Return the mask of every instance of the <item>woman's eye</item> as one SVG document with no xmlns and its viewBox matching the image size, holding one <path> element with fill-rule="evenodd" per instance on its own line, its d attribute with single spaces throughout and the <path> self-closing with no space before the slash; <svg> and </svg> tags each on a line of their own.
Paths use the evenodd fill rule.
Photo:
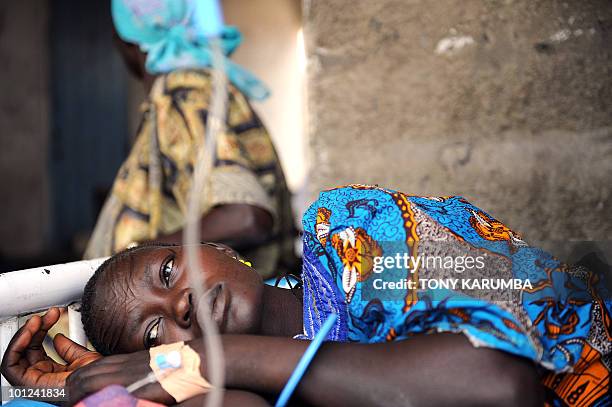
<svg viewBox="0 0 612 407">
<path fill-rule="evenodd" d="M 174 263 L 174 258 L 172 257 L 163 262 L 162 265 L 160 272 L 160 276 L 163 283 L 166 287 L 169 287 L 173 269 Z"/>
<path fill-rule="evenodd" d="M 148 349 L 157 345 L 158 344 L 159 334 L 159 327 L 161 319 L 160 317 L 146 333 L 145 336 L 145 342 L 144 344 L 146 349 Z"/>
</svg>

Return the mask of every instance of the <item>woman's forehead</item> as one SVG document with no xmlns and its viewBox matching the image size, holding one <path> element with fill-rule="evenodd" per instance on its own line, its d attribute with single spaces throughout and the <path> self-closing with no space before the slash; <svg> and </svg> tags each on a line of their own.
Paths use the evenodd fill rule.
<svg viewBox="0 0 612 407">
<path fill-rule="evenodd" d="M 180 252 L 180 247 L 172 246 L 150 246 L 142 246 L 127 255 L 127 258 L 122 259 L 118 265 L 122 272 L 128 272 L 130 275 L 138 272 L 141 274 L 145 272 L 147 267 L 159 262 L 170 255 L 176 255 L 179 250 Z"/>
</svg>

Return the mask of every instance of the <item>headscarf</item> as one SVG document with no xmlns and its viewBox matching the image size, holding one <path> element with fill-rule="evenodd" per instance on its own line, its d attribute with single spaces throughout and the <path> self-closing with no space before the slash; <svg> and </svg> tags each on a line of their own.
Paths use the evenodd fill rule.
<svg viewBox="0 0 612 407">
<path fill-rule="evenodd" d="M 125 41 L 137 44 L 143 52 L 147 53 L 145 68 L 151 74 L 167 73 L 177 69 L 194 68 L 203 68 L 212 66 L 212 53 L 210 47 L 210 39 L 204 26 L 203 17 L 206 13 L 201 10 L 203 0 L 112 0 L 112 16 L 118 35 Z M 226 58 L 224 62 L 226 73 L 231 82 L 250 99 L 262 100 L 268 97 L 270 91 L 258 78 L 237 64 Z M 223 54 L 229 57 L 242 41 L 242 35 L 236 27 L 222 26 L 220 30 L 219 41 Z"/>
</svg>

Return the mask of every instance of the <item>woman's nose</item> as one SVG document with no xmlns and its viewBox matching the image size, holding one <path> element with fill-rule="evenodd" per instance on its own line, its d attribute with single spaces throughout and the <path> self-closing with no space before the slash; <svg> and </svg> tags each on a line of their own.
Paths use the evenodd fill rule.
<svg viewBox="0 0 612 407">
<path fill-rule="evenodd" d="M 193 298 L 192 293 L 190 289 L 187 288 L 181 291 L 176 297 L 172 299 L 175 304 L 172 304 L 173 314 L 174 319 L 178 326 L 182 328 L 187 328 L 191 327 L 193 319 Z"/>
</svg>

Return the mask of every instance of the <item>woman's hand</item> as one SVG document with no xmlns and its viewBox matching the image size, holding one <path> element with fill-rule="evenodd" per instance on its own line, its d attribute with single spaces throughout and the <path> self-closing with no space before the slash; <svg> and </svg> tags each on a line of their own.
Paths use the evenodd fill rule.
<svg viewBox="0 0 612 407">
<path fill-rule="evenodd" d="M 152 372 L 149 365 L 150 355 L 148 350 L 128 354 L 114 355 L 105 357 L 74 372 L 69 376 L 66 382 L 66 393 L 69 398 L 68 405 L 72 405 L 82 399 L 112 384 L 116 384 L 126 387 L 145 377 Z M 164 390 L 157 381 L 146 385 L 136 390 L 133 396 L 165 404 L 175 404 L 175 400 Z"/>
<path fill-rule="evenodd" d="M 40 387 L 64 387 L 67 377 L 75 370 L 103 357 L 98 353 L 90 351 L 60 334 L 56 335 L 53 342 L 57 353 L 68 363 L 64 365 L 56 362 L 45 353 L 42 344 L 47 332 L 59 319 L 60 313 L 58 308 L 52 308 L 44 315 L 31 317 L 23 327 L 19 329 L 9 344 L 2 362 L 0 370 L 9 382 L 15 386 Z"/>
</svg>

